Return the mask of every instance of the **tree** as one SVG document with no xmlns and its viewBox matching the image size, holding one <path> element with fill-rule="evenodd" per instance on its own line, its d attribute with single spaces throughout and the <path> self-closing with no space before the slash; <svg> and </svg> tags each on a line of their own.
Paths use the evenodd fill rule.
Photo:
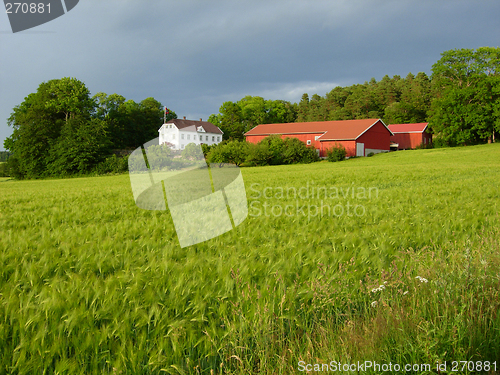
<svg viewBox="0 0 500 375">
<path fill-rule="evenodd" d="M 226 102 L 219 108 L 219 114 L 213 114 L 209 117 L 208 121 L 215 125 L 220 127 L 224 134 L 222 139 L 227 140 L 231 139 L 244 140 L 244 133 L 250 130 L 254 127 L 260 124 L 294 122 L 297 116 L 297 106 L 282 100 L 266 100 L 261 97 L 246 96 L 237 102 Z"/>
<path fill-rule="evenodd" d="M 82 82 L 72 78 L 62 78 L 53 80 L 40 84 L 36 93 L 29 94 L 20 105 L 16 106 L 8 120 L 8 124 L 14 128 L 13 135 L 5 140 L 4 146 L 14 154 L 18 176 L 31 178 L 40 176 L 46 173 L 47 166 L 50 161 L 49 155 L 51 150 L 58 141 L 63 127 L 70 121 L 89 121 L 94 111 L 95 103 L 90 96 L 90 92 Z"/>
<path fill-rule="evenodd" d="M 465 144 L 472 144 L 486 140 L 493 141 L 496 132 L 500 132 L 498 112 L 499 101 L 500 48 L 484 47 L 475 50 L 469 49 L 451 50 L 443 52 L 440 60 L 433 65 L 432 83 L 434 92 L 434 98 L 431 105 L 430 127 L 442 141 L 450 145 Z"/>
<path fill-rule="evenodd" d="M 107 130 L 107 125 L 105 121 L 97 118 L 87 120 L 80 118 L 72 118 L 67 121 L 63 127 L 61 134 L 57 142 L 49 152 L 47 167 L 47 174 L 52 175 L 61 175 L 83 173 L 91 171 L 94 166 L 105 159 L 105 156 L 109 154 L 111 143 L 108 137 Z"/>
<path fill-rule="evenodd" d="M 215 163 L 222 164 L 227 163 L 234 164 L 237 166 L 239 166 L 246 161 L 248 154 L 248 150 L 249 144 L 245 141 L 231 140 L 229 141 L 220 143 L 220 144 L 212 146 L 212 147 L 208 154 L 207 159 L 208 163 Z"/>
</svg>

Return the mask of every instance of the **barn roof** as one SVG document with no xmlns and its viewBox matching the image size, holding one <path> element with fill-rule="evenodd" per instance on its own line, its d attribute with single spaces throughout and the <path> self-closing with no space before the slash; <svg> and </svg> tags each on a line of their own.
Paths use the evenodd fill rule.
<svg viewBox="0 0 500 375">
<path fill-rule="evenodd" d="M 388 128 L 394 133 L 421 133 L 425 131 L 428 125 L 428 123 L 414 123 L 412 124 L 396 124 L 388 125 Z"/>
<path fill-rule="evenodd" d="M 387 128 L 381 119 L 361 119 L 359 120 L 327 121 L 313 122 L 281 123 L 283 124 L 264 124 L 256 126 L 245 134 L 245 136 L 263 135 L 267 136 L 273 134 L 289 135 L 296 134 L 323 133 L 317 140 L 354 140 L 359 137 L 379 121 Z"/>
<path fill-rule="evenodd" d="M 200 121 L 180 119 L 171 119 L 173 120 L 168 120 L 166 124 L 173 124 L 179 129 L 183 129 L 189 131 L 196 131 L 197 128 L 201 126 L 207 133 L 223 134 L 223 132 L 216 126 L 209 122 L 205 121 Z"/>
</svg>

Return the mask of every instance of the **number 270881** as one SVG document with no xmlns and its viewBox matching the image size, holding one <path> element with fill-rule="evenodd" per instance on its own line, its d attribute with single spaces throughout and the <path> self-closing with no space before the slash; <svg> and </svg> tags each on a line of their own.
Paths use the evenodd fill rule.
<svg viewBox="0 0 500 375">
<path fill-rule="evenodd" d="M 50 13 L 50 3 L 46 4 L 42 3 L 5 3 L 6 9 L 6 13 L 10 14 L 13 13 L 25 13 L 23 14 L 32 13 L 46 13 L 44 12 Z"/>
</svg>

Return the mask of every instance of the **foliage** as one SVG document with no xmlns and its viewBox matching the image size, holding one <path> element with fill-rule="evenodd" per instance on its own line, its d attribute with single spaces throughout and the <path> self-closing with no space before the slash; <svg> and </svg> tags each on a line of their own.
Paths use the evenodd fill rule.
<svg viewBox="0 0 500 375">
<path fill-rule="evenodd" d="M 419 72 L 416 77 L 410 73 L 403 79 L 397 75 L 392 78 L 386 75 L 378 82 L 373 78 L 368 82 L 345 87 L 337 86 L 323 97 L 314 94 L 310 100 L 308 95 L 304 94 L 298 106 L 297 122 L 342 120 L 372 118 L 382 118 L 387 124 L 400 123 L 425 122 L 430 104 L 430 97 L 431 84 L 429 79 L 425 73 Z"/>
<path fill-rule="evenodd" d="M 266 100 L 261 97 L 246 96 L 237 102 L 225 102 L 220 108 L 218 114 L 213 114 L 209 117 L 208 121 L 220 127 L 224 133 L 223 138 L 225 140 L 233 139 L 244 140 L 243 134 L 259 124 L 278 123 L 287 123 L 294 122 L 296 118 L 296 106 L 287 101 L 279 100 Z"/>
<path fill-rule="evenodd" d="M 80 119 L 70 119 L 63 125 L 60 136 L 56 143 L 49 152 L 46 175 L 55 175 L 59 176 L 64 175 L 78 174 L 88 172 L 103 160 L 105 155 L 109 154 L 111 145 L 107 132 L 106 123 L 101 119 L 93 118 L 87 121 Z"/>
<path fill-rule="evenodd" d="M 482 47 L 475 50 L 469 49 L 451 50 L 443 52 L 440 60 L 433 65 L 433 83 L 435 94 L 431 110 L 430 127 L 434 133 L 438 133 L 441 141 L 452 146 L 461 144 L 465 145 L 495 140 L 495 133 L 500 132 L 500 117 L 498 117 L 500 102 L 500 48 Z"/>
<path fill-rule="evenodd" d="M 171 167 L 173 159 L 173 152 L 170 147 L 163 145 L 151 145 L 145 150 L 149 167 L 153 170 L 165 170 Z M 142 168 L 141 166 L 135 170 L 141 170 Z M 143 164 L 143 159 L 139 161 Z"/>
<path fill-rule="evenodd" d="M 6 162 L 8 159 L 12 154 L 6 151 L 0 151 L 0 162 Z"/>
<path fill-rule="evenodd" d="M 327 150 L 327 160 L 330 162 L 334 162 L 341 161 L 345 160 L 347 153 L 346 149 L 341 145 L 339 145 L 331 148 Z"/>
<path fill-rule="evenodd" d="M 319 156 L 316 150 L 313 146 L 307 146 L 301 141 L 297 138 L 292 137 L 288 137 L 284 139 L 283 158 L 283 164 L 310 163 L 315 162 L 319 160 Z"/>
<path fill-rule="evenodd" d="M 93 98 L 96 103 L 96 116 L 106 122 L 108 126 L 110 137 L 113 141 L 113 148 L 118 149 L 134 149 L 154 138 L 158 137 L 158 130 L 163 123 L 164 117 L 164 110 L 161 103 L 151 97 L 145 99 L 139 103 L 129 100 L 122 96 L 117 94 L 108 95 L 99 91 Z M 169 114 L 166 117 L 167 121 L 178 117 L 173 111 L 169 110 Z"/>
<path fill-rule="evenodd" d="M 202 160 L 204 157 L 202 150 L 200 146 L 201 145 L 197 145 L 194 143 L 190 143 L 185 146 L 181 153 L 182 158 L 186 159 L 187 160 Z"/>
<path fill-rule="evenodd" d="M 206 159 L 210 151 L 217 145 L 210 145 L 202 143 L 201 145 L 202 151 Z"/>
<path fill-rule="evenodd" d="M 282 138 L 278 135 L 272 135 L 263 139 L 256 144 L 249 144 L 248 156 L 246 161 L 251 165 L 279 165 L 284 164 L 307 163 L 318 161 L 319 159 L 315 149 L 313 147 L 307 146 L 303 142 L 296 138 Z"/>
<path fill-rule="evenodd" d="M 233 231 L 194 246 L 179 248 L 173 223 L 168 212 L 141 210 L 134 205 L 128 175 L 62 180 L 0 182 L 0 267 L 1 373 L 121 374 L 198 373 L 257 374 L 296 373 L 299 362 L 375 360 L 379 363 L 428 363 L 458 361 L 493 361 L 499 358 L 500 288 L 498 281 L 500 239 L 498 182 L 500 178 L 500 144 L 382 154 L 374 158 L 359 158 L 350 163 L 326 163 L 241 169 L 247 190 L 249 217 Z M 348 205 L 365 207 L 365 215 L 332 215 L 320 206 Z M 364 198 L 357 195 L 360 187 L 376 187 L 379 194 Z M 265 212 L 263 206 L 287 208 L 288 215 L 276 209 Z M 339 189 L 339 196 L 330 196 L 333 187 Z"/>
<path fill-rule="evenodd" d="M 0 177 L 10 177 L 10 173 L 8 169 L 8 166 L 6 162 L 0 162 Z"/>
<path fill-rule="evenodd" d="M 94 172 L 99 175 L 108 174 L 115 174 L 124 173 L 128 171 L 128 156 L 120 157 L 114 154 L 108 157 L 100 163 L 94 168 Z"/>
<path fill-rule="evenodd" d="M 92 98 L 84 83 L 74 78 L 64 78 L 47 81 L 39 85 L 36 93 L 29 94 L 21 104 L 15 107 L 7 123 L 14 128 L 13 134 L 5 140 L 4 147 L 16 157 L 8 166 L 10 173 L 17 178 L 37 178 L 41 177 L 79 175 L 100 170 L 109 170 L 105 163 L 101 165 L 111 154 L 112 149 L 133 149 L 157 137 L 157 132 L 163 121 L 163 106 L 153 98 L 147 98 L 139 103 L 125 99 L 122 95 L 98 93 Z M 171 110 L 167 118 L 176 118 L 175 113 Z"/>
<path fill-rule="evenodd" d="M 212 146 L 210 151 L 207 157 L 207 162 L 212 163 L 217 163 L 221 164 L 226 163 L 234 164 L 239 166 L 246 161 L 248 154 L 248 150 L 249 144 L 245 141 L 232 140 L 228 141 L 224 141 L 216 145 Z"/>
</svg>

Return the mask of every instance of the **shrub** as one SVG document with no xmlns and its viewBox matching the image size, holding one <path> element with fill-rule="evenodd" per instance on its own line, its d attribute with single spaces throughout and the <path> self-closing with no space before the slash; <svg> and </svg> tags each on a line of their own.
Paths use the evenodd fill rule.
<svg viewBox="0 0 500 375">
<path fill-rule="evenodd" d="M 305 145 L 303 142 L 296 138 L 285 138 L 284 143 L 283 160 L 284 164 L 307 163 L 318 161 L 319 157 L 315 148 L 314 147 Z"/>
<path fill-rule="evenodd" d="M 119 157 L 113 154 L 113 155 L 107 158 L 96 166 L 94 171 L 98 174 L 119 173 L 123 173 L 128 171 L 128 156 L 123 157 Z"/>
<path fill-rule="evenodd" d="M 368 153 L 367 157 L 370 157 L 375 155 L 375 153 L 373 152 L 369 152 L 371 153 Z"/>
<path fill-rule="evenodd" d="M 202 152 L 202 150 L 199 145 L 197 145 L 194 143 L 190 143 L 183 149 L 181 154 L 182 158 L 189 160 L 201 160 L 204 156 Z"/>
<path fill-rule="evenodd" d="M 268 165 L 269 161 L 272 157 L 272 154 L 267 143 L 262 143 L 260 142 L 256 144 L 250 143 L 248 149 L 248 155 L 246 161 L 249 164 L 253 166 L 259 166 Z"/>
<path fill-rule="evenodd" d="M 249 153 L 249 146 L 246 141 L 232 140 L 231 141 L 223 142 L 217 145 L 212 147 L 207 157 L 207 161 L 210 163 L 230 163 L 239 166 L 246 161 Z"/>
<path fill-rule="evenodd" d="M 10 173 L 8 171 L 7 163 L 3 162 L 0 162 L 0 177 L 9 177 Z"/>
<path fill-rule="evenodd" d="M 341 161 L 345 160 L 347 153 L 346 149 L 342 146 L 338 145 L 331 148 L 327 151 L 327 160 L 331 162 L 334 162 Z"/>
</svg>

